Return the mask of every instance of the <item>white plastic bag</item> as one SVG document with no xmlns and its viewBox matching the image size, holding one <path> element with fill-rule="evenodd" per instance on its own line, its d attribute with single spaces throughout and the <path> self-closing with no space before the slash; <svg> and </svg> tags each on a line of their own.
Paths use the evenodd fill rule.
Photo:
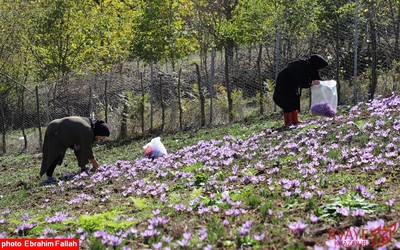
<svg viewBox="0 0 400 250">
<path fill-rule="evenodd" d="M 160 137 L 155 137 L 157 138 L 153 138 L 150 143 L 149 143 L 144 146 L 143 147 L 145 154 L 145 156 L 152 158 L 156 158 L 167 155 L 167 151 L 165 147 L 161 141 Z"/>
<path fill-rule="evenodd" d="M 332 117 L 336 116 L 338 99 L 337 94 L 337 84 L 335 80 L 330 80 L 326 81 L 320 81 L 320 85 L 312 86 L 311 89 L 311 112 L 313 115 L 320 116 Z"/>
</svg>

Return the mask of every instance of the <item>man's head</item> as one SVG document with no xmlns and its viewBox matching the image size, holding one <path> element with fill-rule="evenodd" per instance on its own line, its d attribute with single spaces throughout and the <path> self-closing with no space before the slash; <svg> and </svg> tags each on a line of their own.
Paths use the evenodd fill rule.
<svg viewBox="0 0 400 250">
<path fill-rule="evenodd" d="M 312 55 L 311 56 L 311 57 L 306 60 L 310 63 L 310 64 L 313 69 L 318 70 L 319 70 L 328 66 L 328 64 L 326 60 L 320 55 L 316 54 Z"/>
</svg>

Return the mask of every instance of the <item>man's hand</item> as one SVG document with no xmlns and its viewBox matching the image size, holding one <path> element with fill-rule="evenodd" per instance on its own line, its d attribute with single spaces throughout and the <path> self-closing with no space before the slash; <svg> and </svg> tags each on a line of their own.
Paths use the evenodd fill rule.
<svg viewBox="0 0 400 250">
<path fill-rule="evenodd" d="M 311 86 L 316 86 L 320 84 L 320 81 L 318 80 L 313 80 L 311 84 Z"/>
<path fill-rule="evenodd" d="M 96 159 L 94 158 L 95 159 L 90 159 L 91 165 L 92 165 L 94 170 L 97 170 L 99 167 L 99 165 Z"/>
</svg>

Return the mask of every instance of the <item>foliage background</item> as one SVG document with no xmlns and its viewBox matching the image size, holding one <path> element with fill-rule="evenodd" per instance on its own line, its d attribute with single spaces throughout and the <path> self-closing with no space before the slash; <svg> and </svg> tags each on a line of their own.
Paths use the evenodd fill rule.
<svg viewBox="0 0 400 250">
<path fill-rule="evenodd" d="M 329 67 L 322 72 L 323 78 L 338 80 L 339 104 L 354 103 L 374 98 L 377 93 L 386 95 L 398 91 L 399 69 L 400 4 L 398 0 L 381 1 L 363 0 L 358 1 L 256 0 L 246 1 L 180 0 L 158 1 L 111 0 L 81 1 L 14 1 L 0 0 L 0 124 L 2 133 L 1 152 L 40 151 L 43 131 L 47 123 L 53 119 L 68 115 L 81 115 L 106 120 L 113 126 L 113 138 L 134 138 L 138 136 L 224 124 L 264 116 L 278 112 L 271 99 L 276 73 L 289 62 L 317 52 L 323 55 L 329 60 Z M 309 91 L 302 91 L 303 113 L 308 111 Z"/>
</svg>

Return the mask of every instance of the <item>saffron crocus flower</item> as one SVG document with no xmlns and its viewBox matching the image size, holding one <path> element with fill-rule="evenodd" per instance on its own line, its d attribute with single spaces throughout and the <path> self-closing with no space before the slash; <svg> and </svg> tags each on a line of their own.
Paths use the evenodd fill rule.
<svg viewBox="0 0 400 250">
<path fill-rule="evenodd" d="M 338 209 L 337 212 L 342 215 L 346 217 L 348 217 L 350 213 L 350 210 L 349 209 L 345 207 L 342 207 Z"/>
<path fill-rule="evenodd" d="M 384 177 L 380 178 L 379 180 L 375 181 L 375 185 L 380 185 L 386 182 L 386 178 Z"/>
<path fill-rule="evenodd" d="M 317 216 L 313 215 L 311 216 L 310 217 L 310 221 L 313 223 L 317 223 L 319 219 Z"/>
<path fill-rule="evenodd" d="M 203 241 L 204 240 L 208 237 L 207 230 L 208 229 L 201 229 L 200 231 L 199 229 L 198 236 L 199 234 L 199 239 Z"/>
<path fill-rule="evenodd" d="M 258 235 L 256 234 L 253 236 L 256 241 L 261 241 L 265 238 L 265 234 L 262 234 Z"/>
<path fill-rule="evenodd" d="M 340 250 L 340 246 L 338 246 L 338 242 L 334 239 L 330 240 L 325 242 L 325 243 L 328 247 L 329 250 Z"/>
<path fill-rule="evenodd" d="M 114 235 L 108 235 L 107 239 L 107 243 L 105 243 L 109 246 L 110 246 L 114 249 L 122 243 L 122 239 Z"/>
<path fill-rule="evenodd" d="M 212 245 L 208 244 L 209 245 L 205 246 L 204 250 L 212 250 L 213 249 Z"/>
<path fill-rule="evenodd" d="M 181 239 L 183 240 L 179 240 L 177 241 L 178 245 L 183 246 L 181 247 L 185 247 L 189 245 L 189 241 L 185 240 L 187 239 Z"/>
<path fill-rule="evenodd" d="M 307 224 L 300 221 L 292 223 L 289 226 L 289 228 L 293 230 L 296 234 L 300 235 L 308 225 Z"/>
<path fill-rule="evenodd" d="M 173 238 L 170 236 L 165 236 L 165 234 L 162 238 L 163 241 L 167 243 L 171 242 Z"/>
<path fill-rule="evenodd" d="M 395 199 L 393 198 L 391 199 L 387 202 L 385 203 L 390 207 L 392 207 L 394 205 Z"/>
<path fill-rule="evenodd" d="M 57 212 L 56 212 L 54 216 L 49 218 L 46 218 L 46 222 L 51 223 L 56 223 L 61 222 L 67 219 L 68 219 L 68 215 L 69 215 L 67 211 L 67 213 Z"/>
<path fill-rule="evenodd" d="M 320 103 L 314 104 L 311 108 L 311 113 L 314 115 L 319 116 L 334 117 L 336 113 L 328 102 L 323 102 L 325 103 Z"/>
<path fill-rule="evenodd" d="M 156 243 L 152 245 L 154 249 L 158 250 L 162 248 L 162 242 L 157 242 L 159 243 Z"/>
<path fill-rule="evenodd" d="M 38 223 L 36 222 L 32 222 L 34 223 L 28 223 L 18 226 L 17 228 L 14 232 L 16 233 L 20 236 L 25 236 L 27 232 L 28 231 L 37 226 Z"/>
<path fill-rule="evenodd" d="M 352 212 L 352 216 L 357 217 L 363 217 L 365 215 L 365 211 L 362 209 L 357 209 L 353 211 Z"/>
<path fill-rule="evenodd" d="M 379 228 L 383 228 L 385 224 L 385 222 L 381 219 L 376 221 L 371 221 L 367 222 L 366 228 L 371 232 L 374 230 L 378 229 Z"/>
<path fill-rule="evenodd" d="M 57 231 L 53 229 L 49 228 L 45 228 L 42 232 L 42 235 L 45 236 L 50 235 L 48 234 L 53 234 L 53 235 L 57 233 Z"/>
<path fill-rule="evenodd" d="M 225 227 L 229 225 L 230 224 L 228 220 L 226 219 L 224 219 L 223 224 Z"/>
</svg>

